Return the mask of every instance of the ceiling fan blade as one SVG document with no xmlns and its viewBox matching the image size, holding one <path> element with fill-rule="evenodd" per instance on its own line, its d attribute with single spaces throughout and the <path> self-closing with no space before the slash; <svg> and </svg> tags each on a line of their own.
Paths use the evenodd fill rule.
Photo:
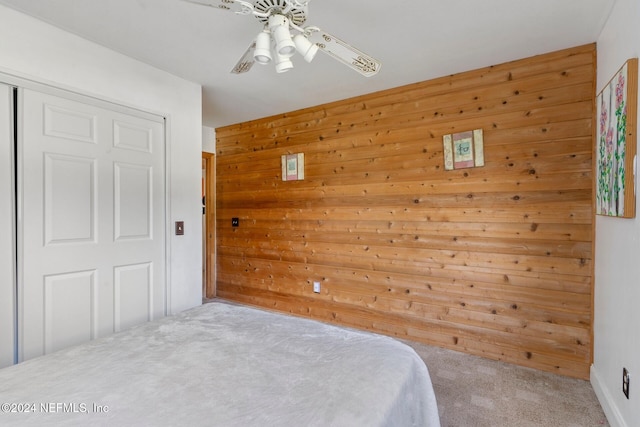
<svg viewBox="0 0 640 427">
<path fill-rule="evenodd" d="M 240 59 L 236 64 L 231 71 L 231 73 L 236 74 L 241 74 L 250 71 L 255 62 L 254 57 L 254 51 L 256 46 L 256 42 L 254 40 L 248 48 Z"/>
<path fill-rule="evenodd" d="M 315 27 L 309 27 L 304 30 L 308 35 L 309 40 L 317 45 L 321 50 L 365 76 L 368 77 L 375 75 L 381 68 L 381 62 L 366 54 L 334 36 L 327 33 Z"/>
<path fill-rule="evenodd" d="M 252 14 L 254 10 L 253 4 L 246 1 L 240 0 L 183 0 L 183 1 L 195 4 L 207 6 L 220 9 L 227 10 L 243 15 Z"/>
</svg>

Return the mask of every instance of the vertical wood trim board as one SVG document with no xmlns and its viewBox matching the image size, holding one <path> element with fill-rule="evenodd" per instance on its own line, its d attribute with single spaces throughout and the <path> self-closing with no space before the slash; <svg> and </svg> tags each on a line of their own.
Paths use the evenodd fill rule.
<svg viewBox="0 0 640 427">
<path fill-rule="evenodd" d="M 206 225 L 205 230 L 206 234 L 205 239 L 205 269 L 206 273 L 205 284 L 205 298 L 215 298 L 216 294 L 216 270 L 215 272 L 216 242 L 216 225 L 215 221 L 216 217 L 215 206 L 215 154 L 204 152 L 202 154 L 203 159 L 206 163 L 205 190 L 205 199 L 206 203 L 205 212 L 205 217 Z"/>
<path fill-rule="evenodd" d="M 217 293 L 219 297 L 425 343 L 575 377 L 588 378 L 592 359 L 593 119 L 596 44 L 591 44 L 217 129 Z M 485 167 L 444 171 L 443 135 L 476 129 L 483 129 Z M 304 153 L 305 180 L 281 181 L 281 155 Z M 313 281 L 321 282 L 320 293 L 313 293 Z M 239 217 L 239 227 L 231 227 L 231 217 Z"/>
</svg>

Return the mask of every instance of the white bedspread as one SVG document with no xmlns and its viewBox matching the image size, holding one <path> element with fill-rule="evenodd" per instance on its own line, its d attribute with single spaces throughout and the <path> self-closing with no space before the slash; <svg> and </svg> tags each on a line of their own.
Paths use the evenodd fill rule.
<svg viewBox="0 0 640 427">
<path fill-rule="evenodd" d="M 0 425 L 52 425 L 167 426 L 368 426 L 439 426 L 437 406 L 427 368 L 413 349 L 391 338 L 337 327 L 310 320 L 219 302 L 214 302 L 156 322 L 144 324 L 114 335 L 0 370 Z"/>
</svg>

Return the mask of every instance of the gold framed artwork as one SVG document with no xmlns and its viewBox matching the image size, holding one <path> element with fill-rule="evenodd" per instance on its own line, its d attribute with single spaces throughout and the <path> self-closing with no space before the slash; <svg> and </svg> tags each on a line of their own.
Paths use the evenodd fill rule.
<svg viewBox="0 0 640 427">
<path fill-rule="evenodd" d="M 596 100 L 597 127 L 596 156 L 596 215 L 629 218 L 635 217 L 636 136 L 638 76 L 638 59 L 634 58 L 627 61 L 598 94 Z"/>
<path fill-rule="evenodd" d="M 444 135 L 443 140 L 444 157 L 445 161 L 444 165 L 446 170 L 450 170 L 484 166 L 483 129 L 476 129 L 476 130 L 457 133 Z"/>
<path fill-rule="evenodd" d="M 285 181 L 304 180 L 304 153 L 299 153 L 295 154 L 281 155 L 282 169 L 282 180 Z"/>
</svg>

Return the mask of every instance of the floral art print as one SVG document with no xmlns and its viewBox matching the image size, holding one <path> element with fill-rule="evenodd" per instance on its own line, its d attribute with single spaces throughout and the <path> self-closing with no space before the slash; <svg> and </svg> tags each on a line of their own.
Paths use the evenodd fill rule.
<svg viewBox="0 0 640 427">
<path fill-rule="evenodd" d="M 635 155 L 635 150 L 628 151 L 628 144 L 633 143 L 635 148 L 635 141 L 627 141 L 628 130 L 628 96 L 629 68 L 627 63 L 614 77 L 600 93 L 596 99 L 597 111 L 597 147 L 596 154 L 597 158 L 596 169 L 596 214 L 611 216 L 625 216 L 625 203 L 631 202 L 625 198 L 625 189 L 629 185 L 633 186 L 633 182 L 628 180 L 628 174 L 633 174 L 633 170 L 628 170 L 630 165 L 628 157 Z"/>
</svg>

